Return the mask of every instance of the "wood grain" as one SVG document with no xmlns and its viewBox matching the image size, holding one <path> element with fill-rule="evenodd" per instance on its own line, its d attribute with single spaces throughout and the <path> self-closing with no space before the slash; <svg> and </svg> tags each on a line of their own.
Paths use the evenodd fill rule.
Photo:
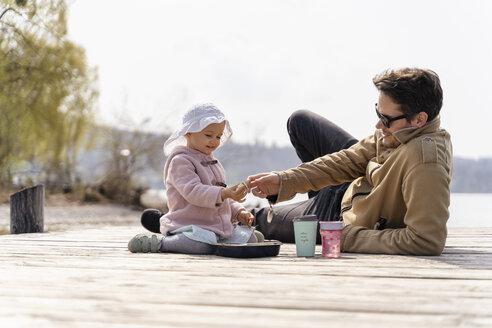
<svg viewBox="0 0 492 328">
<path fill-rule="evenodd" d="M 37 185 L 35 186 L 23 189 L 11 195 L 10 200 L 10 233 L 13 234 L 27 233 L 44 232 L 44 185 Z"/>
<path fill-rule="evenodd" d="M 451 229 L 444 253 L 439 257 L 374 255 L 343 253 L 341 259 L 326 259 L 321 257 L 321 248 L 317 245 L 315 258 L 298 258 L 295 254 L 295 245 L 282 244 L 279 256 L 269 258 L 241 259 L 173 254 L 134 254 L 127 251 L 126 242 L 142 229 L 133 225 L 71 231 L 0 236 L 0 327 L 162 327 L 430 327 L 492 327 L 492 229 Z"/>
</svg>

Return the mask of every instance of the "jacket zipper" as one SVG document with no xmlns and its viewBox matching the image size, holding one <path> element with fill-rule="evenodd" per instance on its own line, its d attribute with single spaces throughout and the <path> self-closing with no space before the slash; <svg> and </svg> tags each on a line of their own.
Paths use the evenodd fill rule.
<svg viewBox="0 0 492 328">
<path fill-rule="evenodd" d="M 373 174 L 376 170 L 380 168 L 380 166 L 373 168 L 370 173 L 369 176 L 372 184 L 374 184 L 372 178 Z"/>
<path fill-rule="evenodd" d="M 351 199 L 351 203 L 352 203 L 355 197 L 360 196 L 368 195 L 371 193 L 369 192 L 360 192 L 362 193 L 357 193 L 353 195 Z M 347 211 L 351 209 L 352 208 L 352 204 L 341 209 L 340 214 L 342 214 Z"/>
</svg>

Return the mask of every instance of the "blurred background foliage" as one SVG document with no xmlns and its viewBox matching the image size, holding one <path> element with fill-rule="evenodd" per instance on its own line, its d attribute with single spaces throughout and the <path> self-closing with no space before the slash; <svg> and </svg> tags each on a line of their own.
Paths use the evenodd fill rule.
<svg viewBox="0 0 492 328">
<path fill-rule="evenodd" d="M 73 179 L 73 173 L 77 153 L 85 142 L 86 131 L 93 125 L 93 111 L 98 94 L 97 87 L 97 71 L 87 65 L 84 50 L 67 39 L 66 6 L 63 0 L 39 1 L 11 1 L 1 0 L 2 15 L 0 24 L 0 183 L 3 187 L 13 185 L 14 172 L 27 162 L 40 167 L 44 174 L 44 183 L 48 186 L 70 184 Z"/>
<path fill-rule="evenodd" d="M 132 123 L 125 132 L 112 127 L 96 126 L 95 117 L 98 96 L 97 69 L 88 65 L 84 49 L 70 41 L 67 36 L 66 4 L 64 0 L 15 0 L 0 0 L 0 189 L 10 191 L 35 183 L 44 183 L 47 194 L 60 192 L 71 193 L 75 190 L 81 191 L 81 196 L 87 200 L 98 201 L 104 198 L 126 203 L 135 201 L 135 190 L 143 190 L 133 180 L 135 175 L 143 166 L 141 158 L 150 150 L 154 151 L 157 144 L 152 136 L 141 132 L 144 122 L 139 125 Z M 77 172 L 77 165 L 85 153 L 96 147 L 102 150 L 98 154 L 99 176 L 89 182 Z M 159 138 L 158 145 L 163 144 Z"/>
</svg>

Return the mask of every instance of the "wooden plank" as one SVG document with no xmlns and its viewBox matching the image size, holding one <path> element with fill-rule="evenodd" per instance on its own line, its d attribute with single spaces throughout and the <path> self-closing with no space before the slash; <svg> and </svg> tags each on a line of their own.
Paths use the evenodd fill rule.
<svg viewBox="0 0 492 328">
<path fill-rule="evenodd" d="M 369 326 L 388 327 L 425 327 L 492 326 L 492 266 L 490 240 L 492 231 L 461 230 L 451 231 L 444 254 L 438 257 L 394 256 L 344 253 L 341 259 L 326 259 L 319 256 L 321 250 L 318 245 L 316 258 L 299 258 L 295 256 L 295 245 L 283 244 L 279 257 L 254 259 L 234 259 L 211 256 L 198 256 L 175 254 L 132 254 L 126 250 L 126 242 L 142 228 L 136 226 L 116 227 L 0 237 L 0 327 L 44 326 L 51 327 L 98 327 L 102 325 L 113 327 L 195 327 L 244 327 L 259 326 L 282 327 Z M 473 241 L 478 246 L 460 245 L 464 239 Z"/>
<path fill-rule="evenodd" d="M 260 326 L 277 327 L 376 327 L 473 327 L 485 326 L 491 322 L 474 317 L 463 318 L 458 315 L 423 315 L 419 316 L 399 314 L 388 314 L 360 312 L 303 310 L 292 309 L 288 311 L 269 308 L 261 309 L 244 306 L 238 307 L 218 307 L 201 304 L 195 305 L 163 304 L 137 305 L 131 308 L 132 320 L 128 322 L 128 307 L 110 309 L 115 314 L 108 318 L 98 302 L 89 302 L 90 307 L 82 307 L 79 312 L 90 313 L 88 317 L 67 308 L 61 309 L 68 312 L 66 317 L 77 317 L 77 321 L 65 321 L 65 316 L 59 316 L 59 312 L 52 310 L 59 303 L 55 301 L 48 303 L 42 314 L 47 313 L 50 318 L 49 324 L 66 327 L 100 327 L 104 326 L 117 327 L 252 327 Z M 39 325 L 38 312 L 32 311 L 26 307 L 22 312 L 23 318 L 31 318 L 32 322 Z M 88 304 L 84 302 L 79 304 L 83 306 Z"/>
</svg>

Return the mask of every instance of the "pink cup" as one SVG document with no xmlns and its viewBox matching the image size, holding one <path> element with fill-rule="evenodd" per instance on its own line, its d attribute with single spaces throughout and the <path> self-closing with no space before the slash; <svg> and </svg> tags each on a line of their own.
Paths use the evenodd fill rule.
<svg viewBox="0 0 492 328">
<path fill-rule="evenodd" d="M 342 221 L 320 221 L 320 232 L 322 240 L 322 256 L 330 258 L 340 258 L 340 240 L 342 228 Z"/>
</svg>

